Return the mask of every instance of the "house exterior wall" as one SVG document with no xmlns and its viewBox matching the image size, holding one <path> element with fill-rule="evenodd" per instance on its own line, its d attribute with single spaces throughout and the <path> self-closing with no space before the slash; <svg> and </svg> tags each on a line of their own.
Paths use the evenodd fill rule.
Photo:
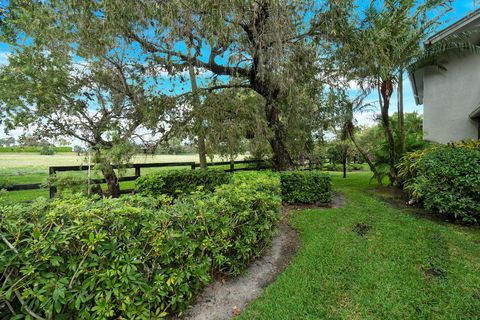
<svg viewBox="0 0 480 320">
<path fill-rule="evenodd" d="M 442 143 L 467 139 L 478 139 L 479 130 L 478 127 L 478 122 L 469 118 L 469 114 L 480 105 L 480 55 L 463 55 L 456 57 L 450 57 L 448 63 L 444 66 L 448 69 L 444 71 L 434 67 L 425 68 L 424 79 L 424 139 L 430 141 Z"/>
</svg>

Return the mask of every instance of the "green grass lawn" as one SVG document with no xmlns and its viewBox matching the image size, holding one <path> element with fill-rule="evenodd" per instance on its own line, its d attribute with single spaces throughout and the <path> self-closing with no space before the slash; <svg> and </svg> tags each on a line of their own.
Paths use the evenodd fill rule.
<svg viewBox="0 0 480 320">
<path fill-rule="evenodd" d="M 345 208 L 296 211 L 290 214 L 290 222 L 300 233 L 301 247 L 288 268 L 242 314 L 238 319 L 480 319 L 480 231 L 478 227 L 470 227 L 435 221 L 394 208 L 368 194 L 370 173 L 350 173 L 347 179 L 341 179 L 340 174 L 334 173 L 334 189 L 345 194 L 347 203 Z M 355 231 L 356 224 L 364 224 L 372 227 L 362 236 Z"/>
</svg>

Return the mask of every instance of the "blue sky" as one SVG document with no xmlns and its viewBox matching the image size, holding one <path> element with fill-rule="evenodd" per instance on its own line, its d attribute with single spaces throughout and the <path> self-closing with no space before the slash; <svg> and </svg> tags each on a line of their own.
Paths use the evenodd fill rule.
<svg viewBox="0 0 480 320">
<path fill-rule="evenodd" d="M 442 18 L 446 25 L 464 16 L 469 12 L 479 7 L 480 1 L 476 0 L 479 4 L 475 5 L 475 0 L 458 0 L 453 2 L 454 11 Z M 414 112 L 423 113 L 423 106 L 416 106 L 415 103 L 411 86 L 407 76 L 405 77 L 404 86 L 404 104 L 406 112 Z M 356 117 L 359 124 L 372 124 L 377 110 L 373 110 L 372 112 L 367 112 L 363 114 L 357 114 Z M 8 56 L 10 51 L 7 45 L 0 42 L 0 65 L 8 63 Z M 177 78 L 175 92 L 178 91 L 189 90 L 189 85 L 185 84 L 180 84 Z M 397 99 L 396 93 L 394 93 L 391 103 L 391 111 L 392 113 L 396 111 Z M 367 98 L 367 101 L 372 102 L 379 100 L 375 94 L 373 94 Z M 0 124 L 0 138 L 5 136 L 3 129 Z M 12 132 L 10 134 L 17 137 L 20 131 Z M 369 0 L 359 0 L 360 3 L 365 3 Z M 165 90 L 169 90 L 170 86 L 166 85 Z M 0 0 L 0 3 L 6 1 L 4 0 Z M 202 81 L 206 79 L 198 79 Z M 354 94 L 354 90 L 352 90 L 352 94 Z"/>
</svg>

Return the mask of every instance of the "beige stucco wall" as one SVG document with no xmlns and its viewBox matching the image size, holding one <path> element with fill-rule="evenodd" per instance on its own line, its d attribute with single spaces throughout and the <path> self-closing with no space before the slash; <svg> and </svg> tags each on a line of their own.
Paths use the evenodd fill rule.
<svg viewBox="0 0 480 320">
<path fill-rule="evenodd" d="M 425 70 L 424 77 L 424 139 L 441 143 L 445 143 L 472 138 L 473 139 L 478 139 L 478 124 L 469 118 L 469 114 L 480 105 L 480 55 L 463 55 L 458 57 L 450 57 L 449 62 L 445 64 L 446 71 L 439 70 L 438 68 L 430 67 Z"/>
</svg>

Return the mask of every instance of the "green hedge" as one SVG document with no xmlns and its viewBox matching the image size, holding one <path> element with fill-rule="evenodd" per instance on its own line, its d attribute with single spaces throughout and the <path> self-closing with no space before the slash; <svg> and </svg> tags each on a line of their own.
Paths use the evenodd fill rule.
<svg viewBox="0 0 480 320">
<path fill-rule="evenodd" d="M 0 153 L 24 152 L 35 152 L 40 153 L 43 147 L 42 146 L 38 146 L 22 147 L 17 146 L 13 147 L 0 147 Z M 72 152 L 72 148 L 70 147 L 51 147 L 53 148 L 55 152 Z"/>
<path fill-rule="evenodd" d="M 410 194 L 412 198 L 420 202 L 428 209 L 470 222 L 474 222 L 480 220 L 480 148 L 469 147 L 460 145 L 440 146 L 410 154 L 403 158 L 399 166 L 400 176 L 405 182 L 405 188 Z"/>
<path fill-rule="evenodd" d="M 295 171 L 293 172 L 282 172 L 280 176 L 282 192 L 282 201 L 289 203 L 302 203 L 311 204 L 319 202 L 323 203 L 327 203 L 331 201 L 331 178 L 329 175 L 316 171 Z"/>
<path fill-rule="evenodd" d="M 59 198 L 51 202 L 41 198 L 32 204 L 0 204 L 0 232 L 4 238 L 0 243 L 0 272 L 2 305 L 8 303 L 18 318 L 29 317 L 23 305 L 28 306 L 29 310 L 46 319 L 102 319 L 111 318 L 134 319 L 154 319 L 181 313 L 192 301 L 201 288 L 211 280 L 211 275 L 221 273 L 238 275 L 252 259 L 258 256 L 271 241 L 281 202 L 279 180 L 259 177 L 236 181 L 230 184 L 220 186 L 212 193 L 195 193 L 191 196 L 182 198 L 174 205 L 157 207 L 157 199 L 138 196 L 124 197 L 117 199 L 101 199 L 97 201 L 78 195 L 67 198 Z M 14 317 L 6 306 L 0 312 L 3 318 Z"/>
<path fill-rule="evenodd" d="M 220 170 L 213 170 L 167 170 L 145 175 L 136 180 L 136 191 L 143 195 L 158 196 L 156 195 L 165 194 L 174 197 L 184 194 L 192 193 L 201 187 L 206 191 L 213 191 L 216 186 L 217 186 L 231 182 L 231 174 Z"/>
</svg>

